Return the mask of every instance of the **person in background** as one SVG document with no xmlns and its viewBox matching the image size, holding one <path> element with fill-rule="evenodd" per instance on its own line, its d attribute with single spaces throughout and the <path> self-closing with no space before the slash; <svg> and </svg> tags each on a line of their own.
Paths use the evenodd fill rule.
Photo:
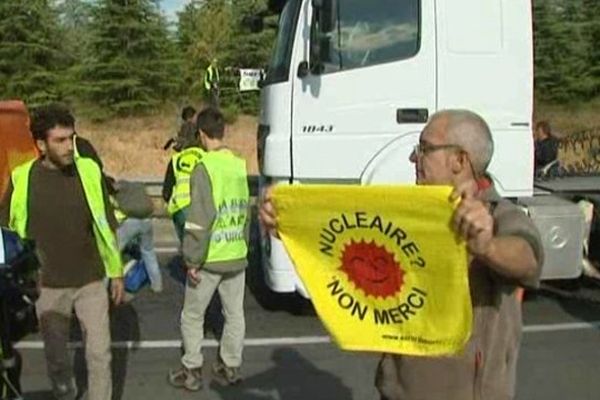
<svg viewBox="0 0 600 400">
<path fill-rule="evenodd" d="M 541 121 L 536 124 L 534 132 L 535 158 L 535 168 L 536 172 L 541 170 L 549 164 L 557 160 L 559 143 L 558 139 L 553 136 L 550 124 L 546 121 Z"/>
<path fill-rule="evenodd" d="M 240 371 L 245 333 L 244 305 L 245 273 L 247 262 L 249 223 L 249 193 L 245 160 L 235 155 L 223 143 L 225 127 L 223 115 L 217 109 L 208 108 L 198 114 L 197 123 L 202 142 L 207 152 L 191 176 L 191 203 L 185 226 L 183 254 L 187 269 L 187 278 L 183 310 L 181 316 L 181 329 L 184 351 L 180 368 L 169 372 L 168 379 L 172 386 L 193 391 L 199 390 L 202 386 L 201 372 L 204 361 L 202 351 L 205 312 L 215 291 L 219 293 L 225 321 L 217 359 L 212 368 L 213 374 L 219 383 L 226 385 L 237 384 L 241 379 Z"/>
<path fill-rule="evenodd" d="M 40 154 L 39 158 L 26 163 L 13 170 L 8 190 L 0 206 L 0 225 L 7 225 L 23 239 L 33 240 L 40 263 L 40 295 L 36 305 L 48 372 L 54 397 L 60 400 L 74 400 L 78 394 L 68 349 L 71 316 L 74 310 L 84 333 L 85 351 L 88 373 L 88 399 L 93 400 L 110 400 L 112 395 L 111 361 L 109 319 L 109 297 L 103 279 L 110 279 L 111 298 L 115 304 L 120 304 L 123 298 L 123 268 L 115 234 L 116 223 L 101 170 L 97 162 L 78 154 L 75 144 L 75 119 L 67 108 L 52 103 L 34 110 L 31 121 L 31 130 Z"/>
<path fill-rule="evenodd" d="M 203 158 L 205 151 L 199 141 L 197 129 L 194 125 L 194 139 L 185 143 L 183 149 L 173 155 L 167 167 L 162 189 L 162 195 L 163 199 L 167 204 L 167 212 L 171 216 L 180 244 L 183 240 L 184 226 L 187 212 L 190 202 L 190 177 L 195 167 Z"/>
<path fill-rule="evenodd" d="M 115 216 L 119 224 L 117 235 L 120 251 L 132 245 L 138 246 L 141 258 L 147 271 L 151 286 L 151 290 L 156 293 L 162 292 L 163 288 L 162 278 L 158 261 L 154 248 L 152 219 L 153 207 L 152 201 L 146 193 L 144 184 L 124 181 L 115 181 L 109 178 L 111 182 L 109 186 L 109 191 L 115 203 Z"/>
<path fill-rule="evenodd" d="M 171 138 L 163 147 L 164 151 L 173 146 L 174 151 L 178 152 L 189 146 L 190 143 L 196 141 L 196 128 L 194 119 L 196 111 L 192 106 L 187 106 L 183 108 L 181 116 L 182 122 L 178 132 L 175 138 Z"/>
<path fill-rule="evenodd" d="M 220 85 L 220 75 L 218 65 L 218 60 L 214 57 L 206 69 L 204 76 L 204 88 L 206 93 L 209 97 L 209 102 L 210 106 L 215 107 L 219 107 Z"/>
</svg>

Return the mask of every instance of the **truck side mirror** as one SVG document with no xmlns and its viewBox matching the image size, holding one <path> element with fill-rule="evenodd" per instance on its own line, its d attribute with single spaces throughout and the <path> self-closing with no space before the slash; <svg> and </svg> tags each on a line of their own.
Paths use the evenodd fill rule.
<svg viewBox="0 0 600 400">
<path fill-rule="evenodd" d="M 313 14 L 313 21 L 311 29 L 310 62 L 310 69 L 312 73 L 317 75 L 322 73 L 324 63 L 330 61 L 330 35 L 334 28 L 334 24 L 333 20 L 334 14 L 334 0 L 312 0 Z"/>
<path fill-rule="evenodd" d="M 325 35 L 333 31 L 334 26 L 333 21 L 333 7 L 334 5 L 333 0 L 312 0 L 313 13 L 315 13 L 315 17 L 314 21 L 316 21 L 318 25 L 318 31 L 321 35 Z"/>
</svg>

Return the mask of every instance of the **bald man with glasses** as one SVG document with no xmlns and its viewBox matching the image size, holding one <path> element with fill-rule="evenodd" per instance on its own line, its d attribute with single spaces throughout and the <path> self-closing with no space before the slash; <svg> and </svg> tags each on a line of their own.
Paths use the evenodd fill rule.
<svg viewBox="0 0 600 400">
<path fill-rule="evenodd" d="M 383 400 L 509 400 L 515 397 L 516 368 L 521 334 L 521 307 L 516 295 L 518 286 L 537 286 L 543 259 L 543 250 L 539 234 L 529 217 L 513 204 L 501 198 L 495 190 L 487 170 L 493 154 L 494 145 L 489 126 L 479 115 L 467 110 L 445 110 L 434 114 L 420 135 L 419 143 L 410 155 L 410 161 L 415 165 L 416 183 L 420 185 L 448 185 L 454 187 L 453 198 L 461 200 L 453 216 L 453 229 L 466 241 L 469 254 L 469 277 L 473 311 L 473 333 L 462 354 L 451 357 L 420 357 L 384 354 L 377 369 L 376 384 Z M 260 210 L 260 219 L 264 226 L 276 235 L 276 213 L 268 191 Z"/>
</svg>

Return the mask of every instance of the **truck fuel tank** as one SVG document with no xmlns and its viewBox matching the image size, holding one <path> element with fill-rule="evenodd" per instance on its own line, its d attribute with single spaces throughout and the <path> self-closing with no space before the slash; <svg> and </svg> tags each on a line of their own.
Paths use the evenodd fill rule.
<svg viewBox="0 0 600 400">
<path fill-rule="evenodd" d="M 583 247 L 588 232 L 583 212 L 576 203 L 562 198 L 550 195 L 518 199 L 518 203 L 524 207 L 538 229 L 541 236 L 545 255 L 541 279 L 545 280 L 578 278 L 582 273 Z"/>
</svg>

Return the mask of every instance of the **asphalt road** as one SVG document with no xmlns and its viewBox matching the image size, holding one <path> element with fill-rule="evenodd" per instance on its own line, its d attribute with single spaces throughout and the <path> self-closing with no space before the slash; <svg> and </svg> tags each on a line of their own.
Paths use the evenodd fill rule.
<svg viewBox="0 0 600 400">
<path fill-rule="evenodd" d="M 159 295 L 144 289 L 126 304 L 113 310 L 112 325 L 114 345 L 113 356 L 115 399 L 122 400 L 182 399 L 259 400 L 379 399 L 372 383 L 378 355 L 342 352 L 331 343 L 309 303 L 293 295 L 275 295 L 262 285 L 261 272 L 255 261 L 248 271 L 246 295 L 247 344 L 243 372 L 246 380 L 238 386 L 224 389 L 211 382 L 207 364 L 205 371 L 205 386 L 201 393 L 188 393 L 171 388 L 166 383 L 167 370 L 177 366 L 180 353 L 178 320 L 182 302 L 183 289 L 177 267 L 170 254 L 163 253 L 160 258 L 165 280 L 165 291 Z M 548 292 L 541 292 L 528 298 L 524 304 L 525 329 L 521 351 L 518 380 L 518 400 L 597 400 L 600 396 L 600 303 L 566 298 Z M 29 335 L 19 344 L 24 363 L 22 381 L 26 399 L 49 399 L 43 354 L 38 335 Z M 216 344 L 213 340 L 222 324 L 217 303 L 213 301 L 205 327 L 207 342 L 206 353 L 208 364 L 215 358 Z M 85 365 L 82 348 L 73 349 L 77 379 L 80 385 L 85 385 Z M 168 252 L 173 242 L 163 242 L 170 235 L 168 225 L 162 233 L 159 228 L 159 248 Z M 600 298 L 600 288 L 579 288 L 568 292 Z M 79 341 L 78 328 L 74 326 L 73 342 Z"/>
</svg>

